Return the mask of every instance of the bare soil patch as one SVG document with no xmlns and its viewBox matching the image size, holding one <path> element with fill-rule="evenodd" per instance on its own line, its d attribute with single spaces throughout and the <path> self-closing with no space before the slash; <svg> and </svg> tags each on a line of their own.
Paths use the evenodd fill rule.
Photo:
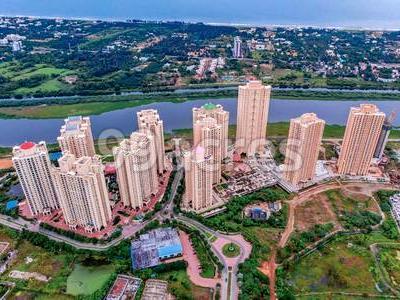
<svg viewBox="0 0 400 300">
<path fill-rule="evenodd" d="M 327 196 L 323 193 L 310 196 L 310 200 L 296 207 L 295 212 L 295 229 L 301 231 L 306 231 L 311 228 L 315 225 L 318 224 L 333 223 L 338 226 L 338 222 L 335 214 L 330 206 L 328 202 Z"/>
</svg>

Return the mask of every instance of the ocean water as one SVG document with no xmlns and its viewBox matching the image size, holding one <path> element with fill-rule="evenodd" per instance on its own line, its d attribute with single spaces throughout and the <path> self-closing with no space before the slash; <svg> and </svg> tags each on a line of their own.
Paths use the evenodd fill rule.
<svg viewBox="0 0 400 300">
<path fill-rule="evenodd" d="M 400 29 L 400 0 L 251 0 L 104 0 L 0 0 L 0 15 L 20 15 L 77 18 L 88 18 L 118 20 L 135 19 L 158 20 L 175 20 L 197 22 L 239 24 L 268 25 L 310 25 L 324 27 L 339 27 L 389 29 Z"/>
</svg>

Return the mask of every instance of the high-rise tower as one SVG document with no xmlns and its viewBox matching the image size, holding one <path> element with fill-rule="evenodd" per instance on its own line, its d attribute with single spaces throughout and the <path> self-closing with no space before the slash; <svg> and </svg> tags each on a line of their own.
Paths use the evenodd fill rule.
<svg viewBox="0 0 400 300">
<path fill-rule="evenodd" d="M 24 143 L 13 148 L 13 156 L 12 160 L 25 196 L 31 212 L 34 216 L 38 214 L 47 214 L 51 212 L 51 210 L 59 208 L 59 202 L 57 198 L 51 173 L 51 165 L 45 141 L 38 144 L 31 142 L 24 142 Z"/>
<path fill-rule="evenodd" d="M 140 131 L 144 131 L 149 130 L 154 137 L 155 148 L 156 152 L 157 168 L 159 174 L 162 174 L 165 170 L 165 155 L 164 136 L 163 121 L 161 120 L 157 110 L 151 109 L 143 110 L 137 113 L 138 127 Z"/>
<path fill-rule="evenodd" d="M 319 151 L 324 129 L 325 123 L 322 119 L 320 119 L 313 113 L 307 113 L 297 118 L 291 119 L 288 139 L 287 143 L 284 169 L 284 175 L 287 180 L 295 186 L 302 182 L 306 182 L 314 177 Z"/>
<path fill-rule="evenodd" d="M 121 199 L 125 205 L 135 208 L 140 208 L 150 200 L 151 196 L 156 194 L 158 190 L 158 182 L 156 158 L 155 144 L 153 135 L 149 133 L 139 132 L 133 132 L 130 139 L 126 139 L 121 142 L 119 147 L 114 148 L 115 163 L 117 171 L 117 180 Z"/>
<path fill-rule="evenodd" d="M 374 104 L 361 104 L 360 107 L 351 107 L 347 123 L 344 137 L 338 162 L 338 173 L 356 176 L 360 176 L 367 175 L 382 128 L 385 118 L 385 114 L 378 109 Z"/>
<path fill-rule="evenodd" d="M 245 153 L 250 156 L 254 155 L 256 153 L 264 152 L 264 148 L 266 144 L 266 133 L 271 90 L 271 86 L 265 86 L 259 81 L 252 81 L 244 86 L 239 87 L 237 119 L 236 145 L 236 149 L 240 154 Z"/>
<path fill-rule="evenodd" d="M 185 175 L 185 187 L 186 189 L 183 204 L 185 209 L 197 211 L 205 210 L 212 205 L 212 194 L 213 172 L 211 168 L 212 164 L 212 156 L 206 156 L 204 148 L 198 146 L 194 151 L 185 153 L 184 157 Z"/>
<path fill-rule="evenodd" d="M 88 232 L 96 231 L 100 230 L 110 222 L 112 218 L 110 206 L 104 173 L 104 168 L 98 156 L 90 157 L 82 157 L 78 159 L 72 154 L 67 154 L 59 159 L 59 167 L 53 171 L 54 180 L 57 193 L 66 223 L 73 228 L 77 226 L 81 226 Z"/>
<path fill-rule="evenodd" d="M 77 158 L 85 156 L 89 156 L 90 157 L 95 155 L 95 150 L 92 132 L 91 127 L 90 118 L 88 117 L 75 116 L 65 119 L 65 124 L 61 128 L 60 135 L 57 140 L 64 155 L 67 153 L 72 154 Z"/>
</svg>

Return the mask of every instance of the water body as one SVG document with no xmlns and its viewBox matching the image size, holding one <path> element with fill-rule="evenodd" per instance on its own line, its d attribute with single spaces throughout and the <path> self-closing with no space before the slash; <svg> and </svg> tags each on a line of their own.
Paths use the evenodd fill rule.
<svg viewBox="0 0 400 300">
<path fill-rule="evenodd" d="M 136 112 L 145 109 L 153 108 L 158 110 L 164 122 L 165 131 L 170 131 L 174 129 L 188 128 L 192 128 L 192 108 L 201 106 L 208 102 L 223 105 L 225 109 L 230 112 L 230 124 L 236 124 L 237 105 L 237 101 L 232 98 L 227 99 L 199 100 L 195 100 L 182 103 L 160 102 L 136 107 L 113 111 L 97 115 L 91 116 L 92 128 L 94 137 L 98 139 L 102 132 L 112 129 L 121 132 L 125 135 L 129 135 L 132 131 L 137 130 L 137 123 Z M 346 122 L 350 106 L 357 106 L 366 101 L 343 101 L 337 100 L 333 101 L 303 100 L 286 100 L 280 99 L 271 101 L 269 116 L 269 122 L 286 122 L 293 118 L 307 112 L 314 112 L 329 124 L 337 124 L 344 125 Z M 63 119 L 0 119 L 0 146 L 13 146 L 27 140 L 38 141 L 42 140 L 53 143 L 59 134 L 59 130 L 63 123 Z M 369 101 L 375 103 L 381 110 L 388 114 L 394 110 L 398 110 L 399 106 L 398 101 Z M 396 126 L 400 126 L 400 121 L 398 117 L 395 123 Z"/>
<path fill-rule="evenodd" d="M 217 0 L 104 0 L 0 0 L 0 15 L 25 15 L 75 18 L 88 18 L 118 20 L 134 19 L 157 20 L 173 20 L 197 22 L 266 25 L 303 25 L 345 27 L 382 28 L 391 29 L 400 28 L 400 0 L 394 0 L 328 0 Z"/>
</svg>

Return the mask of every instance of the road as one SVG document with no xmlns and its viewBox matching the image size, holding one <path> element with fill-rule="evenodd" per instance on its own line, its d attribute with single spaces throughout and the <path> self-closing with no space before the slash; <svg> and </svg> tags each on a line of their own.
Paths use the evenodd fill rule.
<svg viewBox="0 0 400 300">
<path fill-rule="evenodd" d="M 235 236 L 223 234 L 217 231 L 213 230 L 194 220 L 181 215 L 176 215 L 177 220 L 187 225 L 195 228 L 202 232 L 215 236 L 217 240 L 211 244 L 211 249 L 222 263 L 224 266 L 221 278 L 221 299 L 233 300 L 238 298 L 239 290 L 237 282 L 237 273 L 239 264 L 245 261 L 250 256 L 251 250 L 251 244 L 245 241 L 241 235 L 235 235 Z M 231 259 L 224 256 L 222 252 L 222 246 L 228 243 L 232 243 L 237 244 L 240 248 L 240 255 L 236 258 Z"/>
</svg>

